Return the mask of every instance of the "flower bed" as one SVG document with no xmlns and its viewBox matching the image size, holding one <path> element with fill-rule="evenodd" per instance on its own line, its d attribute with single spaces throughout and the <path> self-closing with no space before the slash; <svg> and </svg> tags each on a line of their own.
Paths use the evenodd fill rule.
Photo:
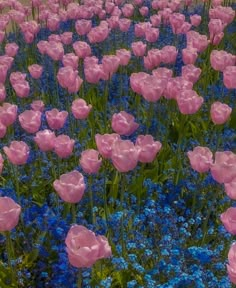
<svg viewBox="0 0 236 288">
<path fill-rule="evenodd" d="M 81 3 L 68 0 L 42 2 L 34 0 L 28 6 L 14 0 L 0 2 L 0 50 L 0 230 L 1 252 L 0 287 L 129 287 L 232 287 L 236 282 L 236 250 L 232 235 L 236 234 L 234 201 L 236 197 L 236 45 L 235 4 L 228 1 L 215 1 L 200 3 L 189 1 L 140 0 L 128 1 L 121 0 L 109 1 L 88 0 Z"/>
</svg>

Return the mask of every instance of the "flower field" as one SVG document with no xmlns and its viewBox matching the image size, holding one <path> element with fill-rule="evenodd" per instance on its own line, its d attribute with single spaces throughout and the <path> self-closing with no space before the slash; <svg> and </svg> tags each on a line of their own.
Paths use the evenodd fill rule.
<svg viewBox="0 0 236 288">
<path fill-rule="evenodd" d="M 235 2 L 228 0 L 193 1 L 189 0 L 86 0 L 82 1 L 64 0 L 31 0 L 24 4 L 16 0 L 0 0 L 0 256 L 0 288 L 16 287 L 35 288 L 111 287 L 116 288 L 185 288 L 192 287 L 227 288 L 236 285 L 236 204 L 236 33 Z"/>
</svg>

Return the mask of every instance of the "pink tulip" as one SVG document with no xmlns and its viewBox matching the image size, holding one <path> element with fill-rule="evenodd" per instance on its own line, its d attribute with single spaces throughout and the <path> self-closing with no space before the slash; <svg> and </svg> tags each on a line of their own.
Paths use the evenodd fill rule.
<svg viewBox="0 0 236 288">
<path fill-rule="evenodd" d="M 112 147 L 116 140 L 120 139 L 120 135 L 115 133 L 111 133 L 113 134 L 103 134 L 105 135 L 97 134 L 95 135 L 95 139 L 97 147 L 97 148 L 99 152 L 103 157 L 103 158 L 107 158 L 110 159 L 112 154 Z"/>
<path fill-rule="evenodd" d="M 156 14 L 155 14 L 151 16 L 150 15 L 150 20 L 153 26 L 154 27 L 158 27 L 161 23 L 161 16 Z"/>
<path fill-rule="evenodd" d="M 121 18 L 123 19 L 119 19 L 119 23 L 118 23 L 120 31 L 124 32 L 128 32 L 129 29 L 131 24 L 131 20 L 126 18 Z"/>
<path fill-rule="evenodd" d="M 188 158 L 189 158 L 192 169 L 200 173 L 208 172 L 213 162 L 213 155 L 209 148 L 205 147 L 198 146 L 194 148 L 193 151 L 189 151 L 187 154 Z"/>
<path fill-rule="evenodd" d="M 68 112 L 66 111 L 59 111 L 59 110 L 55 108 L 49 111 L 46 111 L 46 119 L 48 124 L 51 129 L 56 130 L 61 129 L 63 127 L 68 116 Z"/>
<path fill-rule="evenodd" d="M 120 49 L 116 51 L 116 55 L 119 59 L 119 65 L 123 66 L 127 66 L 130 60 L 131 56 L 131 52 L 128 50 L 124 49 Z"/>
<path fill-rule="evenodd" d="M 71 44 L 73 39 L 72 40 L 73 33 L 71 32 L 65 32 L 60 35 L 61 40 L 64 45 L 69 45 Z"/>
<path fill-rule="evenodd" d="M 66 158 L 70 156 L 72 154 L 75 142 L 76 141 L 72 139 L 71 140 L 69 136 L 63 134 L 56 137 L 55 141 L 54 150 L 58 157 L 62 158 Z"/>
<path fill-rule="evenodd" d="M 163 95 L 166 99 L 177 99 L 177 96 L 184 90 L 191 90 L 193 86 L 193 83 L 187 80 L 182 77 L 174 77 L 176 78 L 171 78 L 169 79 L 164 92 Z"/>
<path fill-rule="evenodd" d="M 228 255 L 228 260 L 229 264 L 227 264 L 227 269 L 228 275 L 230 279 L 230 281 L 234 284 L 236 284 L 236 243 L 233 243 L 230 248 Z"/>
<path fill-rule="evenodd" d="M 150 75 L 143 80 L 140 85 L 141 85 L 141 94 L 144 98 L 146 100 L 150 102 L 156 102 L 160 99 L 163 94 L 164 91 L 167 84 L 167 79 L 163 78 L 158 78 L 155 76 Z"/>
<path fill-rule="evenodd" d="M 200 15 L 196 14 L 192 15 L 190 17 L 191 24 L 196 27 L 198 27 L 200 25 L 201 21 L 202 20 Z"/>
<path fill-rule="evenodd" d="M 149 163 L 153 162 L 157 154 L 160 150 L 162 146 L 162 144 L 158 141 L 154 141 L 153 137 L 150 135 L 139 135 L 136 140 L 135 145 L 136 148 L 139 152 L 138 157 L 138 161 L 142 163 Z"/>
<path fill-rule="evenodd" d="M 220 216 L 220 218 L 226 230 L 233 235 L 236 235 L 236 207 L 231 207 L 226 210 L 226 212 L 222 213 Z"/>
<path fill-rule="evenodd" d="M 169 45 L 165 46 L 161 49 L 161 62 L 167 64 L 174 64 L 176 62 L 176 58 L 178 53 L 178 51 L 177 51 L 175 46 L 167 46 Z"/>
<path fill-rule="evenodd" d="M 130 77 L 130 84 L 131 88 L 135 93 L 142 94 L 141 84 L 145 78 L 146 78 L 150 75 L 144 72 L 139 72 L 137 73 L 132 73 Z"/>
<path fill-rule="evenodd" d="M 224 184 L 225 191 L 229 198 L 233 199 L 231 200 L 236 200 L 236 179 L 235 177 L 232 181 Z"/>
<path fill-rule="evenodd" d="M 198 56 L 197 49 L 190 47 L 183 49 L 182 52 L 182 58 L 185 65 L 190 64 L 194 64 Z"/>
<path fill-rule="evenodd" d="M 225 70 L 223 72 L 223 79 L 224 85 L 227 87 L 225 88 L 232 89 L 236 89 L 236 66 L 227 66 Z"/>
<path fill-rule="evenodd" d="M 31 103 L 30 107 L 31 105 L 32 110 L 37 111 L 43 112 L 45 106 L 43 102 L 44 101 L 39 100 L 35 100 Z"/>
<path fill-rule="evenodd" d="M 135 26 L 135 30 L 134 30 L 136 38 L 137 37 L 144 37 L 145 35 L 146 30 L 147 30 L 152 27 L 151 23 L 149 22 L 138 22 L 140 23 L 136 23 Z"/>
<path fill-rule="evenodd" d="M 146 51 L 146 47 L 147 45 L 140 41 L 136 42 L 134 42 L 131 44 L 132 50 L 135 56 L 141 57 L 144 56 L 144 55 Z"/>
<path fill-rule="evenodd" d="M 187 35 L 187 48 L 191 47 L 197 49 L 198 52 L 202 52 L 208 47 L 209 41 L 206 35 L 202 35 L 195 31 L 191 30 L 192 31 L 187 32 L 186 37 Z"/>
<path fill-rule="evenodd" d="M 97 260 L 104 258 L 109 258 L 111 255 L 111 248 L 109 244 L 107 239 L 103 236 L 97 236 L 90 230 L 83 226 L 79 225 L 73 225 L 70 229 L 68 233 L 65 241 L 66 245 L 66 250 L 68 254 L 69 261 L 72 266 L 79 268 L 88 268 L 92 266 Z"/>
<path fill-rule="evenodd" d="M 0 31 L 0 43 L 2 43 L 5 37 L 5 31 Z"/>
<path fill-rule="evenodd" d="M 75 26 L 76 31 L 78 35 L 83 36 L 81 35 L 86 35 L 90 31 L 92 27 L 92 23 L 91 20 L 81 19 L 80 19 L 76 21 Z"/>
<path fill-rule="evenodd" d="M 227 183 L 231 182 L 235 177 L 236 179 L 236 154 L 230 151 L 225 151 L 223 152 L 216 152 L 215 155 L 215 160 L 212 166 L 211 167 L 211 173 L 213 178 L 219 183 Z"/>
<path fill-rule="evenodd" d="M 226 104 L 220 103 L 222 102 L 216 101 L 218 102 L 214 102 L 211 106 L 210 114 L 211 116 L 211 120 L 212 120 L 214 124 L 219 125 L 224 124 L 229 118 L 231 114 L 232 110 L 233 109 Z"/>
<path fill-rule="evenodd" d="M 100 26 L 95 27 L 91 29 L 89 33 L 87 35 L 88 39 L 90 43 L 100 43 L 104 41 L 108 36 L 110 31 L 108 28 L 108 26 L 101 26 L 101 23 Z"/>
<path fill-rule="evenodd" d="M 28 66 L 28 69 L 32 78 L 37 79 L 39 79 L 40 78 L 42 74 L 43 68 L 42 66 L 37 64 L 33 64 L 33 65 Z"/>
<path fill-rule="evenodd" d="M 22 128 L 29 133 L 36 133 L 39 129 L 41 125 L 41 117 L 42 113 L 39 111 L 29 110 L 25 110 L 24 112 L 20 114 L 18 118 Z"/>
<path fill-rule="evenodd" d="M 8 127 L 8 126 L 12 125 L 15 121 L 17 117 L 17 109 L 18 109 L 16 105 L 8 103 L 3 103 L 2 107 L 0 107 L 0 122 L 6 126 Z"/>
<path fill-rule="evenodd" d="M 131 141 L 127 140 L 116 140 L 113 145 L 112 148 L 112 153 L 111 158 L 112 162 L 116 169 L 120 172 L 127 172 L 132 170 L 137 166 L 139 153 L 135 146 Z"/>
<path fill-rule="evenodd" d="M 199 78 L 201 73 L 201 69 L 191 64 L 189 64 L 185 66 L 182 66 L 182 77 L 187 80 L 193 83 L 194 85 L 198 80 Z"/>
<path fill-rule="evenodd" d="M 45 51 L 49 57 L 53 59 L 55 61 L 57 61 L 62 60 L 64 53 L 64 49 L 62 43 L 57 42 L 53 41 L 51 41 L 47 43 L 46 47 L 46 51 Z"/>
<path fill-rule="evenodd" d="M 37 132 L 35 138 L 34 136 L 34 140 L 37 144 L 40 150 L 45 152 L 47 151 L 51 151 L 53 150 L 55 145 L 55 141 L 56 137 L 54 132 L 50 130 L 47 129 Z"/>
<path fill-rule="evenodd" d="M 93 149 L 88 149 L 86 150 L 85 150 L 81 153 L 80 164 L 84 172 L 88 173 L 89 174 L 93 174 L 97 173 L 100 168 L 102 163 L 102 159 L 99 159 L 99 152 Z"/>
<path fill-rule="evenodd" d="M 157 41 L 159 36 L 159 29 L 157 28 L 150 28 L 146 29 L 145 33 L 145 37 L 146 41 L 151 42 L 149 43 L 153 43 Z"/>
<path fill-rule="evenodd" d="M 80 58 L 84 59 L 86 57 L 90 56 L 92 52 L 91 53 L 91 49 L 89 45 L 85 42 L 81 41 L 78 41 L 73 43 L 73 48 L 75 51 L 76 55 Z"/>
<path fill-rule="evenodd" d="M 0 64 L 0 83 L 4 84 L 6 80 L 8 70 L 8 66 L 5 64 Z"/>
<path fill-rule="evenodd" d="M 1 153 L 0 154 L 0 176 L 2 173 L 4 162 L 4 160 Z M 1 122 L 0 124 L 1 126 Z"/>
<path fill-rule="evenodd" d="M 168 80 L 168 79 L 172 78 L 173 72 L 172 70 L 164 67 L 160 67 L 152 71 L 153 76 L 155 76 L 157 78 L 163 78 Z"/>
<path fill-rule="evenodd" d="M 77 99 L 72 102 L 72 106 L 71 108 L 73 116 L 77 119 L 78 119 L 82 120 L 87 118 L 92 108 L 92 105 L 87 105 L 86 101 L 82 99 Z"/>
<path fill-rule="evenodd" d="M 29 147 L 25 142 L 21 141 L 12 141 L 10 145 L 10 147 L 4 146 L 3 149 L 8 158 L 8 159 L 12 164 L 17 165 L 21 165 L 26 164 L 27 160 L 29 156 L 30 151 Z"/>
<path fill-rule="evenodd" d="M 102 74 L 104 73 L 102 68 L 101 65 L 95 64 L 94 64 L 89 67 L 85 67 L 84 74 L 85 74 L 85 78 L 88 83 L 92 83 L 94 84 L 98 83 L 101 78 L 102 78 Z"/>
<path fill-rule="evenodd" d="M 39 51 L 43 56 L 44 53 L 45 55 L 47 50 L 48 44 L 48 42 L 43 40 L 42 40 L 37 43 L 37 47 Z"/>
<path fill-rule="evenodd" d="M 149 8 L 145 6 L 144 6 L 140 8 L 139 11 L 140 13 L 143 17 L 148 16 L 149 10 Z"/>
<path fill-rule="evenodd" d="M 226 25 L 219 19 L 210 19 L 209 23 L 208 24 L 209 31 L 210 35 L 210 39 L 211 41 L 214 37 L 216 35 L 223 32 L 224 29 Z"/>
<path fill-rule="evenodd" d="M 74 71 L 75 70 L 79 69 L 78 68 L 78 65 L 79 57 L 73 53 L 67 53 L 69 54 L 65 54 L 62 59 L 62 62 L 65 67 L 68 66 L 72 67 Z"/>
<path fill-rule="evenodd" d="M 102 59 L 102 63 L 103 71 L 110 77 L 117 71 L 119 67 L 120 61 L 119 57 L 115 55 L 104 55 Z"/>
<path fill-rule="evenodd" d="M 12 199 L 8 197 L 0 197 L 0 230 L 1 232 L 10 231 L 16 227 L 19 221 L 19 217 L 21 212 L 21 207 Z"/>
<path fill-rule="evenodd" d="M 83 82 L 83 80 L 78 76 L 77 76 L 74 83 L 70 86 L 68 88 L 68 92 L 71 93 L 77 93 L 79 90 Z"/>
<path fill-rule="evenodd" d="M 172 29 L 173 33 L 176 34 L 177 34 L 177 30 L 182 26 L 185 20 L 185 15 L 184 15 L 180 13 L 174 13 L 170 15 L 169 19 Z"/>
<path fill-rule="evenodd" d="M 15 56 L 17 53 L 19 49 L 19 46 L 15 43 L 7 43 L 5 47 L 5 54 L 10 57 L 15 57 Z"/>
<path fill-rule="evenodd" d="M 211 52 L 210 59 L 211 65 L 214 70 L 223 72 L 228 66 L 233 66 L 235 62 L 235 56 L 230 53 L 225 52 L 227 51 L 219 50 L 214 50 Z"/>
<path fill-rule="evenodd" d="M 125 17 L 129 18 L 130 16 L 131 18 L 134 12 L 134 6 L 131 4 L 126 4 L 121 8 L 123 9 L 121 9 L 124 16 Z"/>
<path fill-rule="evenodd" d="M 0 122 L 0 139 L 4 138 L 6 134 L 7 130 L 7 128 L 4 124 Z"/>
<path fill-rule="evenodd" d="M 194 114 L 199 110 L 202 105 L 204 101 L 203 97 L 199 96 L 194 90 L 182 90 L 178 96 L 177 97 L 177 102 L 179 109 L 181 113 L 186 115 L 190 114 Z"/>
<path fill-rule="evenodd" d="M 132 134 L 138 129 L 139 126 L 140 125 L 135 122 L 135 118 L 130 114 L 124 111 L 121 111 L 121 112 L 113 114 L 112 119 L 112 123 L 111 125 L 113 130 L 120 135 L 130 136 Z"/>
<path fill-rule="evenodd" d="M 1 102 L 5 101 L 6 97 L 6 90 L 4 84 L 0 83 L 0 102 Z"/>
<path fill-rule="evenodd" d="M 26 80 L 26 75 L 27 77 L 26 73 L 16 72 L 12 72 L 10 75 L 10 81 L 11 85 L 13 85 L 19 82 L 22 82 Z"/>
<path fill-rule="evenodd" d="M 211 43 L 214 45 L 219 45 L 222 40 L 224 36 L 224 32 L 220 32 L 222 33 L 219 33 L 215 35 L 214 36 L 212 40 L 211 38 Z"/>
<path fill-rule="evenodd" d="M 0 65 L 4 65 L 4 64 L 6 65 L 8 70 L 11 68 L 13 63 L 14 59 L 13 57 L 10 57 L 6 55 L 2 55 L 1 57 L 0 55 Z"/>
<path fill-rule="evenodd" d="M 48 41 L 50 42 L 54 42 L 61 43 L 62 41 L 61 40 L 61 36 L 57 34 L 52 34 L 48 37 Z"/>
<path fill-rule="evenodd" d="M 53 183 L 53 186 L 56 191 L 59 195 L 62 200 L 69 203 L 78 203 L 82 198 L 86 187 L 85 184 L 83 175 L 79 172 L 75 170 L 74 171 L 64 174 L 61 175 L 59 180 L 55 180 Z"/>
<path fill-rule="evenodd" d="M 59 70 L 57 74 L 57 79 L 60 85 L 64 88 L 69 89 L 69 87 L 73 86 L 75 82 L 78 75 L 78 71 L 76 69 L 76 71 L 70 66 L 65 66 L 67 67 L 63 67 L 59 68 Z"/>
<path fill-rule="evenodd" d="M 20 98 L 24 98 L 28 97 L 30 92 L 30 88 L 29 83 L 25 80 L 20 82 L 18 82 L 12 85 L 12 86 L 15 91 L 16 95 Z"/>
</svg>

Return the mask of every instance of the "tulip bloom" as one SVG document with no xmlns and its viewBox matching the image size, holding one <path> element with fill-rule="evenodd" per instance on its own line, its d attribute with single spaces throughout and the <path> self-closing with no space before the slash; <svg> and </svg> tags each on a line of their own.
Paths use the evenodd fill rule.
<svg viewBox="0 0 236 288">
<path fill-rule="evenodd" d="M 136 131 L 139 126 L 140 125 L 136 123 L 134 117 L 130 114 L 124 111 L 119 112 L 121 113 L 117 113 L 113 114 L 112 119 L 112 129 L 117 133 L 120 135 L 130 136 L 134 131 Z"/>
<path fill-rule="evenodd" d="M 10 145 L 10 147 L 4 146 L 3 149 L 8 158 L 8 159 L 12 164 L 17 165 L 21 165 L 26 164 L 27 160 L 29 156 L 30 151 L 29 147 L 25 142 L 21 141 L 12 141 Z"/>
<path fill-rule="evenodd" d="M 19 217 L 21 212 L 21 207 L 12 199 L 8 197 L 0 197 L 0 231 L 3 232 L 10 231 L 15 228 L 19 221 Z"/>
<path fill-rule="evenodd" d="M 94 174 L 98 172 L 102 163 L 102 159 L 99 159 L 99 152 L 93 149 L 87 149 L 81 153 L 80 164 L 84 172 L 88 173 L 89 174 Z"/>
<path fill-rule="evenodd" d="M 216 101 L 218 102 L 214 102 L 211 106 L 210 114 L 211 116 L 211 120 L 212 120 L 214 124 L 219 125 L 224 124 L 229 118 L 231 114 L 232 110 L 232 108 L 226 104 L 220 103 L 222 102 Z"/>
<path fill-rule="evenodd" d="M 189 158 L 192 169 L 200 173 L 208 172 L 213 162 L 213 155 L 209 148 L 205 147 L 198 146 L 194 148 L 193 151 L 189 151 L 187 154 L 188 158 Z"/>
</svg>

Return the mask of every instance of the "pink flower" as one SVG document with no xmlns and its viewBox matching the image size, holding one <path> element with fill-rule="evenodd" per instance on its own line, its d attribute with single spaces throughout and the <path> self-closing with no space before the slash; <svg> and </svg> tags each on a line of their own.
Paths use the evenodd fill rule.
<svg viewBox="0 0 236 288">
<path fill-rule="evenodd" d="M 226 212 L 222 213 L 220 216 L 220 218 L 226 230 L 230 233 L 234 235 L 236 235 L 236 207 L 231 207 L 226 210 Z"/>
<path fill-rule="evenodd" d="M 25 74 L 27 73 L 16 72 L 12 72 L 10 75 L 10 81 L 11 85 L 13 85 L 19 82 L 21 82 L 25 81 L 27 75 Z"/>
<path fill-rule="evenodd" d="M 112 147 L 116 140 L 120 139 L 120 135 L 115 133 L 111 133 L 113 134 L 106 134 L 102 135 L 100 134 L 96 134 L 95 137 L 96 144 L 99 152 L 103 157 L 104 158 L 111 158 L 112 152 Z"/>
<path fill-rule="evenodd" d="M 17 53 L 19 49 L 19 46 L 15 43 L 7 43 L 5 47 L 5 54 L 10 57 L 15 57 L 15 56 Z"/>
<path fill-rule="evenodd" d="M 155 76 L 150 75 L 150 76 L 147 77 L 140 83 L 141 87 L 141 93 L 145 100 L 149 101 L 150 102 L 156 102 L 160 99 L 163 94 L 165 88 L 167 84 L 167 79 L 163 78 L 158 78 Z"/>
<path fill-rule="evenodd" d="M 131 44 L 132 50 L 135 56 L 141 57 L 144 56 L 144 55 L 146 51 L 146 47 L 147 45 L 140 41 L 136 42 L 134 42 Z"/>
<path fill-rule="evenodd" d="M 97 236 L 90 230 L 83 226 L 79 225 L 73 225 L 70 229 L 68 233 L 65 241 L 66 245 L 66 250 L 68 254 L 69 261 L 72 266 L 79 268 L 88 268 L 92 266 L 97 260 L 104 258 L 109 258 L 111 255 L 111 248 L 109 244 L 107 239 L 103 236 Z"/>
<path fill-rule="evenodd" d="M 65 32 L 60 35 L 60 36 L 62 43 L 66 45 L 70 45 L 72 43 L 72 39 L 73 33 L 71 32 Z"/>
<path fill-rule="evenodd" d="M 61 175 L 59 180 L 55 180 L 53 183 L 53 186 L 56 191 L 59 195 L 62 200 L 69 203 L 78 203 L 82 198 L 86 187 L 85 184 L 83 175 L 79 172 L 75 170 L 74 171 L 64 174 Z"/>
<path fill-rule="evenodd" d="M 6 103 L 3 103 L 2 107 L 0 107 L 0 122 L 6 126 L 8 127 L 8 126 L 12 125 L 15 121 L 17 117 L 17 109 L 18 109 L 16 105 L 8 103 L 4 102 Z"/>
<path fill-rule="evenodd" d="M 91 20 L 81 19 L 80 19 L 76 21 L 75 26 L 75 27 L 77 34 L 81 36 L 82 35 L 86 35 L 90 31 L 92 27 L 92 23 Z"/>
<path fill-rule="evenodd" d="M 4 160 L 1 153 L 0 154 L 0 175 L 1 175 L 3 168 Z"/>
<path fill-rule="evenodd" d="M 0 120 L 0 139 L 4 138 L 6 134 L 7 130 L 7 128 L 3 123 L 2 124 Z"/>
<path fill-rule="evenodd" d="M 152 27 L 147 29 L 146 29 L 145 33 L 145 37 L 146 41 L 151 42 L 149 43 L 153 43 L 157 41 L 159 37 L 159 29 L 157 28 Z"/>
<path fill-rule="evenodd" d="M 187 154 L 188 158 L 189 158 L 192 169 L 200 173 L 208 172 L 213 162 L 213 155 L 209 148 L 206 147 L 196 146 L 193 151 L 189 151 Z"/>
<path fill-rule="evenodd" d="M 8 158 L 8 159 L 12 164 L 17 165 L 21 165 L 26 164 L 27 160 L 29 156 L 30 151 L 29 147 L 25 142 L 21 141 L 12 141 L 10 145 L 10 147 L 4 146 L 3 149 Z"/>
<path fill-rule="evenodd" d="M 204 101 L 203 97 L 199 96 L 198 95 L 194 90 L 182 90 L 178 96 L 177 97 L 177 102 L 179 109 L 181 113 L 186 115 L 190 114 L 194 114 L 199 110 L 202 105 Z"/>
<path fill-rule="evenodd" d="M 211 108 L 210 112 L 211 118 L 214 124 L 219 125 L 224 124 L 229 118 L 231 114 L 232 110 L 232 108 L 226 104 L 220 103 L 222 102 L 216 101 L 218 102 L 214 102 L 211 106 Z"/>
<path fill-rule="evenodd" d="M 78 41 L 73 43 L 73 49 L 74 49 L 76 54 L 78 57 L 83 59 L 91 55 L 91 49 L 89 45 L 85 42 L 81 41 Z"/>
<path fill-rule="evenodd" d="M 84 172 L 88 173 L 89 174 L 94 174 L 98 172 L 102 163 L 102 159 L 99 159 L 99 152 L 93 149 L 89 149 L 85 150 L 81 153 L 80 164 Z"/>
<path fill-rule="evenodd" d="M 21 98 L 25 98 L 29 96 L 30 91 L 30 87 L 28 82 L 24 80 L 25 81 L 19 82 L 18 82 L 12 85 L 14 90 L 15 90 L 17 96 Z"/>
<path fill-rule="evenodd" d="M 49 111 L 46 111 L 46 119 L 48 124 L 51 129 L 56 130 L 61 129 L 63 127 L 68 116 L 68 112 L 66 111 L 59 111 L 59 110 L 55 108 Z"/>
<path fill-rule="evenodd" d="M 39 79 L 40 78 L 42 74 L 43 68 L 42 66 L 37 64 L 32 64 L 34 65 L 30 65 L 28 68 L 29 71 L 32 77 L 32 78 L 37 79 Z"/>
<path fill-rule="evenodd" d="M 66 158 L 70 156 L 72 154 L 75 142 L 76 141 L 72 139 L 71 140 L 69 136 L 63 134 L 56 137 L 55 141 L 54 150 L 57 155 L 61 158 Z"/>
<path fill-rule="evenodd" d="M 182 52 L 182 58 L 185 65 L 190 64 L 194 64 L 198 56 L 197 49 L 190 47 L 183 49 Z"/>
<path fill-rule="evenodd" d="M 134 6 L 131 4 L 126 4 L 121 8 L 123 9 L 121 9 L 124 16 L 125 17 L 129 18 L 130 17 L 133 15 L 134 11 Z"/>
<path fill-rule="evenodd" d="M 36 142 L 39 147 L 40 150 L 45 152 L 48 151 L 52 151 L 54 149 L 56 137 L 54 132 L 50 130 L 46 129 L 38 132 L 37 131 L 35 138 L 34 136 L 34 141 Z"/>
<path fill-rule="evenodd" d="M 77 119 L 78 119 L 82 120 L 87 118 L 92 108 L 92 105 L 87 105 L 86 101 L 82 99 L 77 99 L 72 102 L 72 106 L 71 108 L 73 116 Z"/>
<path fill-rule="evenodd" d="M 3 102 L 5 100 L 6 96 L 6 90 L 4 84 L 0 83 L 0 102 Z"/>
<path fill-rule="evenodd" d="M 233 66 L 235 62 L 235 56 L 222 50 L 221 51 L 215 50 L 214 49 L 211 53 L 210 58 L 211 65 L 214 70 L 223 72 L 228 66 Z"/>
<path fill-rule="evenodd" d="M 110 77 L 117 71 L 119 67 L 120 61 L 119 57 L 115 55 L 104 55 L 102 59 L 102 63 L 103 71 Z"/>
<path fill-rule="evenodd" d="M 154 27 L 158 27 L 161 23 L 161 16 L 156 14 L 155 14 L 151 16 L 150 17 L 151 22 L 153 26 Z"/>
<path fill-rule="evenodd" d="M 227 271 L 231 282 L 235 284 L 236 284 L 236 243 L 233 243 L 230 248 L 228 255 L 228 260 L 229 264 L 227 264 Z"/>
<path fill-rule="evenodd" d="M 1 232 L 10 231 L 15 228 L 19 221 L 19 217 L 21 212 L 21 207 L 12 199 L 8 197 L 0 197 L 0 230 Z"/>
<path fill-rule="evenodd" d="M 67 53 L 69 54 L 65 54 L 63 57 L 62 62 L 64 66 L 69 66 L 73 68 L 73 70 L 77 70 L 78 66 L 78 63 L 79 57 L 73 53 Z"/>
<path fill-rule="evenodd" d="M 24 112 L 20 114 L 18 118 L 22 128 L 28 132 L 29 133 L 34 133 L 38 131 L 41 125 L 41 117 L 42 113 L 39 111 L 29 110 L 25 110 Z"/>
<path fill-rule="evenodd" d="M 44 101 L 39 100 L 35 100 L 31 103 L 30 107 L 31 105 L 32 110 L 37 111 L 43 112 L 45 106 L 43 102 Z"/>
<path fill-rule="evenodd" d="M 121 32 L 127 32 L 129 29 L 131 24 L 131 20 L 126 18 L 121 18 L 123 19 L 120 19 L 118 24 L 119 26 L 119 30 L 120 28 Z"/>
<path fill-rule="evenodd" d="M 234 199 L 232 200 L 236 200 L 236 179 L 235 177 L 232 181 L 224 184 L 225 191 L 229 198 Z"/>
<path fill-rule="evenodd" d="M 112 129 L 117 133 L 120 135 L 130 136 L 134 131 L 136 131 L 139 126 L 140 125 L 135 122 L 135 118 L 130 114 L 124 111 L 121 111 L 121 112 L 113 114 L 112 119 Z"/>
<path fill-rule="evenodd" d="M 223 81 L 226 88 L 231 89 L 236 89 L 236 66 L 228 66 L 223 72 Z"/>
<path fill-rule="evenodd" d="M 64 49 L 62 43 L 53 41 L 51 41 L 47 43 L 46 47 L 46 51 L 47 55 L 55 61 L 57 61 L 62 60 L 64 53 Z"/>
<path fill-rule="evenodd" d="M 196 14 L 192 15 L 190 17 L 191 24 L 196 27 L 198 27 L 200 25 L 201 21 L 202 20 L 200 15 Z"/>
<path fill-rule="evenodd" d="M 196 67 L 192 64 L 187 64 L 189 65 L 182 66 L 182 77 L 187 80 L 193 83 L 194 85 L 197 82 L 201 74 L 201 69 L 197 67 Z"/>
<path fill-rule="evenodd" d="M 148 15 L 149 11 L 148 7 L 144 6 L 139 9 L 140 14 L 144 17 Z"/>
<path fill-rule="evenodd" d="M 230 151 L 225 151 L 223 152 L 216 152 L 215 155 L 215 160 L 212 166 L 211 167 L 211 173 L 213 178 L 219 183 L 227 183 L 231 182 L 235 177 L 236 179 L 236 154 Z"/>
<path fill-rule="evenodd" d="M 151 163 L 155 158 L 157 154 L 160 150 L 162 146 L 162 144 L 158 141 L 154 141 L 153 137 L 150 135 L 139 135 L 136 140 L 135 145 L 135 146 L 139 152 L 138 161 L 140 161 L 142 163 Z"/>
<path fill-rule="evenodd" d="M 167 80 L 171 78 L 173 74 L 173 71 L 170 69 L 164 67 L 160 67 L 152 71 L 153 76 L 155 76 L 157 78 L 163 78 L 167 79 Z"/>
<path fill-rule="evenodd" d="M 120 172 L 127 172 L 132 170 L 137 166 L 139 153 L 138 149 L 135 146 L 131 141 L 127 140 L 120 140 L 118 139 L 113 143 L 112 150 L 111 160 L 116 169 Z"/>
<path fill-rule="evenodd" d="M 135 93 L 142 94 L 141 84 L 144 80 L 146 78 L 150 75 L 144 72 L 139 72 L 137 73 L 132 73 L 130 77 L 130 84 L 131 88 Z"/>
<path fill-rule="evenodd" d="M 129 61 L 131 57 L 131 52 L 128 50 L 124 49 L 120 49 L 116 51 L 116 55 L 119 59 L 119 65 L 124 66 L 128 65 Z"/>
<path fill-rule="evenodd" d="M 168 83 L 167 83 L 165 91 L 163 96 L 167 99 L 177 99 L 178 95 L 184 90 L 191 90 L 193 86 L 193 83 L 187 80 L 182 77 L 174 77 L 176 78 L 172 78 L 168 79 Z"/>
<path fill-rule="evenodd" d="M 164 46 L 161 50 L 161 62 L 167 64 L 174 64 L 176 61 L 176 59 L 178 52 L 175 46 L 171 46 L 167 45 L 168 46 Z"/>
</svg>

